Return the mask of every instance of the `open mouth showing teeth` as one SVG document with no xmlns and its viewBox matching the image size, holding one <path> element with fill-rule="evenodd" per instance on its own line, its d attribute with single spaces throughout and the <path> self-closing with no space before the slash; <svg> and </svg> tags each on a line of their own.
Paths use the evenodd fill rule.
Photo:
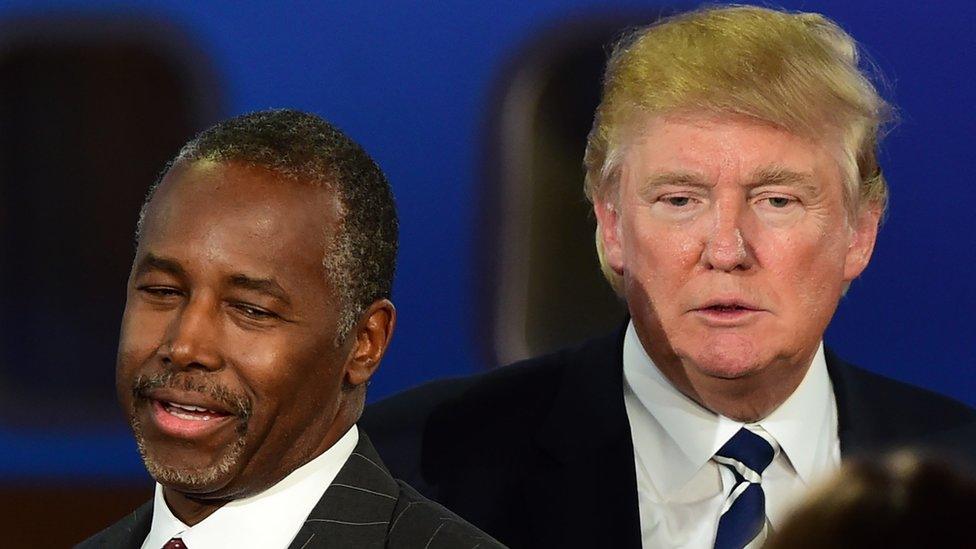
<svg viewBox="0 0 976 549">
<path fill-rule="evenodd" d="M 197 406 L 167 402 L 161 402 L 162 405 L 166 412 L 178 418 L 187 420 L 202 421 L 218 418 L 226 416 L 226 414 L 212 410 Z"/>
</svg>

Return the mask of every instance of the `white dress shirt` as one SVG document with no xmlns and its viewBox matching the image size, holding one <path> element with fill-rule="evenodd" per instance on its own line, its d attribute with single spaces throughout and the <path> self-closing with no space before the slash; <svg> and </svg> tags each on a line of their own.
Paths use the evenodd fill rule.
<svg viewBox="0 0 976 549">
<path fill-rule="evenodd" d="M 641 344 L 631 321 L 625 334 L 623 354 L 624 397 L 634 445 L 642 541 L 643 548 L 709 548 L 713 547 L 722 504 L 736 483 L 731 472 L 710 459 L 744 424 L 705 409 L 675 389 L 652 361 Z M 792 395 L 766 418 L 748 426 L 750 430 L 763 431 L 777 442 L 778 448 L 773 461 L 763 474 L 762 485 L 765 495 L 767 516 L 774 530 L 782 524 L 788 511 L 808 486 L 838 467 L 840 459 L 836 403 L 821 344 L 806 375 Z"/>
<path fill-rule="evenodd" d="M 187 526 L 173 515 L 164 499 L 162 487 L 156 483 L 151 529 L 141 549 L 161 549 L 171 538 L 180 537 L 188 549 L 207 549 L 233 547 L 237 549 L 263 549 L 286 548 L 298 533 L 305 520 L 352 453 L 358 442 L 358 430 L 355 425 L 325 452 L 299 468 L 265 491 L 249 497 L 231 501 L 194 526 Z"/>
</svg>

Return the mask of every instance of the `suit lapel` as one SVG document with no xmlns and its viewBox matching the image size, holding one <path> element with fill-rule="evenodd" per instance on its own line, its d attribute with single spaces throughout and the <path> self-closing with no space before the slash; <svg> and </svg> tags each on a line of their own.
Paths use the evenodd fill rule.
<svg viewBox="0 0 976 549">
<path fill-rule="evenodd" d="M 568 355 L 568 362 L 559 381 L 560 385 L 550 413 L 540 427 L 536 440 L 540 453 L 539 460 L 526 488 L 527 508 L 540 518 L 531 525 L 531 539 L 549 546 L 641 547 L 640 526 L 633 445 L 623 397 L 622 354 L 624 327 L 610 336 L 593 342 Z"/>
<path fill-rule="evenodd" d="M 315 547 L 354 547 L 361 548 L 384 547 L 389 524 L 398 499 L 399 487 L 380 460 L 368 437 L 360 430 L 358 443 L 349 459 L 311 512 L 291 545 L 289 549 L 307 549 Z"/>
</svg>

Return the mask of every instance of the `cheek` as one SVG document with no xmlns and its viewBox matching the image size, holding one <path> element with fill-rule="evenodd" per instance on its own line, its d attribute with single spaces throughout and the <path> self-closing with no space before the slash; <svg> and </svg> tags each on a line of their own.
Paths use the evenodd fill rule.
<svg viewBox="0 0 976 549">
<path fill-rule="evenodd" d="M 156 351 L 165 331 L 165 322 L 157 315 L 147 315 L 128 307 L 123 315 L 120 330 L 117 361 L 120 370 L 134 367 L 143 362 Z"/>
<path fill-rule="evenodd" d="M 147 362 L 154 352 L 154 348 L 151 344 L 146 331 L 142 329 L 139 323 L 135 322 L 135 318 L 128 311 L 123 315 L 116 360 L 116 388 L 119 401 L 125 409 L 129 410 L 132 400 L 132 385 L 142 366 Z"/>
<path fill-rule="evenodd" d="M 821 317 L 829 307 L 832 312 L 842 284 L 843 268 L 843 244 L 836 235 L 826 234 L 820 231 L 806 235 L 792 235 L 768 248 L 766 264 L 770 266 L 773 281 L 782 297 L 793 300 L 803 307 L 802 315 L 811 319 Z"/>
<path fill-rule="evenodd" d="M 700 258 L 701 252 L 701 239 L 696 237 L 691 227 L 680 228 L 664 227 L 651 221 L 627 225 L 623 241 L 624 245 L 624 263 L 631 277 L 636 279 L 651 292 L 669 291 L 681 285 L 685 281 Z"/>
<path fill-rule="evenodd" d="M 229 354 L 232 369 L 258 400 L 264 402 L 285 401 L 300 387 L 296 380 L 295 357 L 284 344 L 257 338 L 248 337 L 229 342 L 230 346 L 237 351 Z"/>
<path fill-rule="evenodd" d="M 256 395 L 270 401 L 278 402 L 280 406 L 300 404 L 309 399 L 324 399 L 332 378 L 339 378 L 331 366 L 335 361 L 329 349 L 322 345 L 313 345 L 290 338 L 248 338 L 231 344 L 240 351 L 235 356 L 240 374 Z"/>
<path fill-rule="evenodd" d="M 290 370 L 289 366 L 293 361 L 286 347 L 272 341 L 262 341 L 255 338 L 244 338 L 230 344 L 238 349 L 235 354 L 235 361 L 246 366 L 248 371 L 258 378 L 268 378 L 276 375 L 286 376 Z"/>
</svg>

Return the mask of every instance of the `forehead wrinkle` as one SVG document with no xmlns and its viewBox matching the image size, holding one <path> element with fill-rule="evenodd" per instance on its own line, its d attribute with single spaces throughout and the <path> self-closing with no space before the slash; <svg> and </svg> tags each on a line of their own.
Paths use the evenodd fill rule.
<svg viewBox="0 0 976 549">
<path fill-rule="evenodd" d="M 179 276 L 185 276 L 186 272 L 182 266 L 177 260 L 148 252 L 138 262 L 135 269 L 136 276 L 152 270 L 157 270 Z"/>
</svg>

